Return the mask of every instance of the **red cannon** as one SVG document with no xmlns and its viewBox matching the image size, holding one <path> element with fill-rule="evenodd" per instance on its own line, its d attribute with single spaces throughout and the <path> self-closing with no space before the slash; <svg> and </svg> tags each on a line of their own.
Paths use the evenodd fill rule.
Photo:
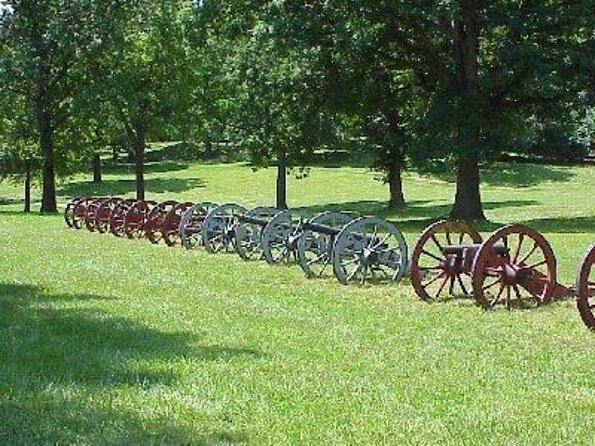
<svg viewBox="0 0 595 446">
<path fill-rule="evenodd" d="M 145 237 L 145 228 L 148 216 L 150 212 L 157 204 L 155 201 L 137 201 L 128 209 L 124 217 L 124 228 L 123 230 L 126 236 L 130 239 L 137 239 Z"/>
<path fill-rule="evenodd" d="M 557 282 L 556 272 L 557 268 L 555 256 L 551 247 L 545 238 L 535 230 L 523 225 L 511 225 L 500 228 L 484 240 L 478 232 L 467 224 L 457 221 L 441 221 L 430 226 L 421 235 L 412 253 L 411 266 L 411 280 L 416 293 L 423 299 L 429 301 L 472 295 L 480 306 L 487 308 L 503 303 L 509 308 L 513 305 L 513 301 L 521 305 L 528 303 L 541 304 L 558 297 L 571 296 L 573 291 Z"/>
<path fill-rule="evenodd" d="M 147 216 L 144 229 L 147 238 L 154 244 L 158 244 L 163 237 L 163 221 L 168 214 L 174 207 L 178 205 L 178 201 L 167 201 L 160 203 L 152 208 Z"/>
<path fill-rule="evenodd" d="M 127 199 L 119 202 L 114 208 L 111 213 L 109 222 L 110 232 L 117 237 L 123 237 L 125 234 L 124 228 L 125 219 L 126 215 L 129 210 L 138 200 L 132 199 Z"/>
</svg>

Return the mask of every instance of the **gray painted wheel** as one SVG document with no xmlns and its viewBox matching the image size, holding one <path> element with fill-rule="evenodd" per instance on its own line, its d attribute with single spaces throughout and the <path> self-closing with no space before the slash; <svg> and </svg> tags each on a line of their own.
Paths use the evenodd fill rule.
<svg viewBox="0 0 595 446">
<path fill-rule="evenodd" d="M 329 264 L 332 269 L 332 262 L 333 248 L 336 235 L 326 234 L 306 229 L 302 232 L 297 244 L 297 257 L 298 263 L 308 278 L 321 277 L 329 270 Z M 335 212 L 326 212 L 318 215 L 308 221 L 310 223 L 323 225 L 335 228 L 337 234 L 340 232 L 341 228 L 352 221 L 352 217 L 347 214 Z"/>
<path fill-rule="evenodd" d="M 230 203 L 218 207 L 212 210 L 207 216 L 203 224 L 202 235 L 202 242 L 207 251 L 212 253 L 225 252 L 229 252 L 235 250 L 235 235 L 236 217 L 246 212 L 245 208 L 239 205 Z"/>
<path fill-rule="evenodd" d="M 219 206 L 215 204 L 208 202 L 198 203 L 193 206 L 182 216 L 179 227 L 179 234 L 181 241 L 183 247 L 187 249 L 194 249 L 201 245 L 203 241 L 202 236 L 202 228 L 206 218 L 210 211 Z"/>
<path fill-rule="evenodd" d="M 372 282 L 377 283 L 398 281 L 407 273 L 408 263 L 407 245 L 401 232 L 392 224 L 387 221 L 374 217 L 362 217 L 345 226 L 337 237 L 333 250 L 333 270 L 340 283 L 345 284 L 356 281 L 361 283 Z"/>
<path fill-rule="evenodd" d="M 261 240 L 263 231 L 266 225 L 261 225 L 253 223 L 243 222 L 239 221 L 235 228 L 235 235 L 236 243 L 235 245 L 236 251 L 241 258 L 245 260 L 259 259 L 262 254 Z M 247 211 L 244 215 L 248 217 L 256 218 L 266 220 L 270 220 L 279 213 L 279 210 L 271 207 L 257 207 Z"/>
<path fill-rule="evenodd" d="M 301 227 L 301 218 L 297 221 L 293 221 L 291 212 L 287 210 L 276 214 L 267 225 L 262 232 L 261 246 L 265 260 L 270 264 L 277 264 L 296 260 L 297 243 L 302 232 Z"/>
</svg>

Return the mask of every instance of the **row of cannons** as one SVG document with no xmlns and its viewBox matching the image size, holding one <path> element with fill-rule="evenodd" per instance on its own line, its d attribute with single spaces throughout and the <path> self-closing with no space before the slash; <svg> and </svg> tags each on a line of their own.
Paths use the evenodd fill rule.
<svg viewBox="0 0 595 446">
<path fill-rule="evenodd" d="M 550 245 L 540 233 L 525 225 L 508 225 L 497 230 L 486 238 L 466 223 L 457 221 L 442 221 L 425 228 L 409 257 L 404 236 L 393 223 L 376 217 L 356 217 L 342 212 L 325 212 L 309 218 L 284 210 L 266 207 L 248 209 L 236 204 L 195 203 L 170 201 L 160 202 L 113 198 L 79 197 L 70 201 L 65 208 L 65 221 L 69 227 L 103 233 L 110 232 L 117 237 L 144 238 L 155 244 L 162 242 L 169 246 L 180 245 L 187 249 L 203 248 L 212 253 L 235 252 L 244 260 L 263 259 L 270 264 L 297 263 L 309 278 L 322 277 L 333 273 L 341 284 L 398 282 L 408 273 L 418 297 L 428 301 L 473 297 L 481 307 L 490 308 L 500 304 L 511 307 L 546 303 L 554 299 L 576 295 L 580 315 L 588 327 L 595 329 L 595 245 L 590 248 L 581 265 L 576 283 L 569 288 L 557 282 L 556 258 Z"/>
</svg>

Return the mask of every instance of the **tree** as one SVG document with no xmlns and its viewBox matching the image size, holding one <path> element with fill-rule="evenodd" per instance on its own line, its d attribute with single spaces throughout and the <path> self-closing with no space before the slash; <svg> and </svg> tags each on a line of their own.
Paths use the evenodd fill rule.
<svg viewBox="0 0 595 446">
<path fill-rule="evenodd" d="M 191 88 L 194 84 L 186 32 L 188 23 L 187 19 L 194 6 L 188 1 L 143 0 L 130 5 L 126 18 L 117 24 L 112 37 L 114 41 L 109 52 L 101 61 L 98 70 L 104 74 L 98 87 L 105 96 L 126 135 L 129 147 L 134 157 L 137 198 L 142 201 L 145 197 L 144 164 L 147 141 L 192 106 Z"/>
<path fill-rule="evenodd" d="M 309 155 L 335 134 L 324 101 L 326 97 L 323 53 L 320 47 L 313 45 L 310 38 L 318 26 L 316 5 L 304 5 L 279 2 L 266 2 L 256 7 L 249 2 L 234 5 L 234 10 L 220 9 L 219 16 L 226 15 L 226 38 L 234 42 L 235 51 L 228 58 L 230 66 L 234 67 L 235 99 L 238 103 L 232 131 L 240 146 L 247 151 L 251 163 L 254 168 L 277 166 L 276 189 L 276 207 L 287 208 L 287 177 L 289 169 L 302 167 Z"/>
<path fill-rule="evenodd" d="M 95 57 L 97 50 L 109 36 L 107 27 L 118 4 L 95 1 L 39 0 L 6 0 L 5 4 L 11 12 L 2 14 L 2 40 L 0 44 L 0 70 L 3 80 L 0 90 L 0 95 L 13 94 L 22 99 L 25 110 L 22 118 L 33 124 L 42 162 L 42 212 L 56 212 L 56 179 L 57 155 L 64 155 L 69 144 L 56 146 L 58 140 L 67 141 L 71 125 L 71 119 L 80 109 L 91 105 L 80 100 L 80 92 L 91 73 L 85 71 L 89 58 Z M 65 161 L 69 156 L 62 156 Z"/>
</svg>

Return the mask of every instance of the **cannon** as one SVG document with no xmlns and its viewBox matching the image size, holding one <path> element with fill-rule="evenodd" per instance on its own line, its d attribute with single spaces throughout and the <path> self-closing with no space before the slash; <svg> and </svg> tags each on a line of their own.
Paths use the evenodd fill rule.
<svg viewBox="0 0 595 446">
<path fill-rule="evenodd" d="M 132 206 L 139 201 L 132 199 L 123 199 L 115 206 L 111 213 L 109 223 L 109 229 L 112 234 L 117 237 L 123 237 L 125 234 L 125 218 L 127 213 Z"/>
<path fill-rule="evenodd" d="M 179 235 L 182 246 L 189 250 L 194 249 L 203 243 L 202 234 L 203 225 L 209 213 L 220 206 L 216 204 L 208 202 L 204 202 L 202 203 L 198 203 L 189 208 L 182 217 L 179 226 Z"/>
<path fill-rule="evenodd" d="M 202 244 L 208 252 L 213 253 L 226 252 L 235 251 L 236 238 L 235 233 L 235 228 L 237 224 L 237 217 L 247 211 L 244 207 L 233 203 L 228 203 L 213 209 L 209 212 L 202 225 Z"/>
<path fill-rule="evenodd" d="M 96 228 L 96 219 L 98 215 L 99 210 L 103 204 L 110 200 L 110 198 L 101 197 L 92 200 L 88 203 L 85 210 L 84 221 L 86 228 L 91 232 L 95 232 Z"/>
<path fill-rule="evenodd" d="M 126 212 L 124 218 L 124 227 L 123 231 L 127 238 L 132 239 L 139 239 L 145 237 L 145 227 L 148 216 L 150 212 L 158 203 L 154 201 L 141 200 L 134 203 Z"/>
<path fill-rule="evenodd" d="M 262 235 L 265 228 L 271 221 L 280 211 L 274 208 L 268 207 L 256 207 L 236 216 L 235 231 L 235 250 L 242 259 L 247 260 L 258 258 L 262 255 Z"/>
<path fill-rule="evenodd" d="M 85 224 L 86 220 L 85 219 L 88 206 L 97 198 L 91 197 L 81 197 L 71 200 L 67 205 L 65 209 L 65 215 L 64 213 L 65 220 L 68 226 L 75 229 L 81 229 Z"/>
<path fill-rule="evenodd" d="M 174 206 L 165 216 L 162 223 L 162 234 L 165 244 L 170 247 L 175 246 L 179 239 L 179 228 L 183 216 L 188 210 L 194 206 L 194 203 L 188 202 L 182 202 Z"/>
<path fill-rule="evenodd" d="M 362 217 L 354 219 L 347 214 L 332 212 L 322 214 L 302 223 L 302 232 L 297 243 L 297 251 L 298 263 L 308 277 L 321 277 L 329 266 L 340 283 L 345 284 L 352 282 L 379 282 L 398 281 L 406 274 L 408 267 L 407 245 L 401 232 L 392 223 L 375 217 Z"/>
<path fill-rule="evenodd" d="M 575 288 L 576 286 L 577 307 L 582 320 L 589 329 L 595 330 L 595 244 L 588 250 L 579 268 Z"/>
<path fill-rule="evenodd" d="M 542 304 L 554 298 L 572 295 L 572 290 L 557 283 L 556 259 L 550 245 L 542 235 L 530 227 L 518 224 L 505 226 L 495 231 L 484 240 L 478 232 L 464 222 L 456 221 L 441 221 L 430 226 L 421 234 L 412 253 L 411 264 L 411 282 L 418 296 L 424 300 L 431 301 L 457 296 L 473 296 L 477 304 L 485 308 L 491 308 L 502 302 L 510 309 L 514 300 L 517 305 Z"/>
<path fill-rule="evenodd" d="M 303 226 L 307 220 L 302 217 L 294 219 L 290 210 L 285 211 L 278 212 L 271 218 L 262 230 L 261 237 L 261 247 L 264 259 L 272 265 L 284 262 L 297 261 L 297 248 L 298 242 L 303 232 Z"/>
<path fill-rule="evenodd" d="M 121 198 L 110 198 L 103 201 L 95 213 L 95 221 L 94 226 L 97 231 L 102 234 L 107 232 L 110 228 L 110 220 L 112 213 L 117 206 L 122 200 Z"/>
<path fill-rule="evenodd" d="M 158 244 L 163 237 L 163 230 L 162 225 L 164 220 L 167 215 L 174 207 L 178 205 L 178 201 L 168 201 L 162 202 L 153 207 L 147 216 L 144 229 L 146 236 L 152 244 Z"/>
<path fill-rule="evenodd" d="M 67 203 L 64 210 L 64 214 L 63 214 L 66 225 L 71 228 L 75 228 L 75 212 L 76 206 L 80 203 L 89 199 L 88 197 L 75 197 L 70 200 Z M 84 213 L 82 215 L 84 218 Z"/>
</svg>

